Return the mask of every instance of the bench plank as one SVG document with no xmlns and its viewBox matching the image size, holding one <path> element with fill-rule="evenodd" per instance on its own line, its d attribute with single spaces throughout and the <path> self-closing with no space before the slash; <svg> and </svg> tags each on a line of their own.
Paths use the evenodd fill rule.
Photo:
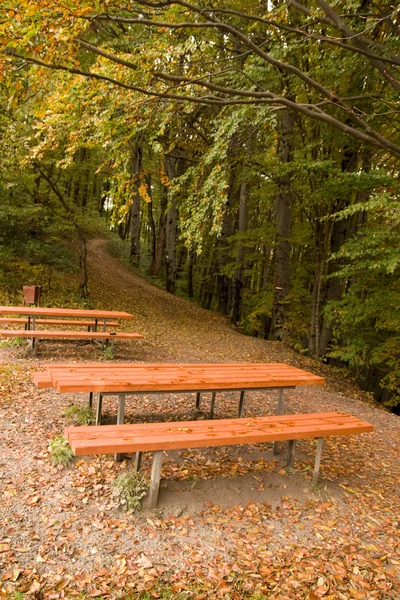
<svg viewBox="0 0 400 600">
<path fill-rule="evenodd" d="M 97 324 L 94 320 L 80 320 L 56 319 L 46 319 L 36 318 L 35 323 L 36 325 L 41 324 L 60 326 L 78 326 L 93 327 Z M 10 318 L 0 317 L 0 323 L 11 323 L 22 324 L 27 323 L 27 318 Z M 107 321 L 107 327 L 120 327 L 120 323 L 113 321 Z M 98 322 L 97 325 L 102 325 L 100 324 Z"/>
<path fill-rule="evenodd" d="M 72 427 L 65 429 L 65 436 L 76 456 L 100 454 L 178 449 L 241 444 L 248 444 L 330 436 L 370 432 L 374 429 L 372 425 L 346 413 L 318 413 L 311 414 L 259 417 L 240 419 L 223 419 L 215 421 L 196 421 L 161 423 L 145 423 L 132 425 Z"/>
<path fill-rule="evenodd" d="M 84 317 L 96 319 L 134 319 L 135 316 L 124 311 L 114 311 L 91 309 L 73 309 L 59 308 L 41 307 L 7 306 L 0 306 L 0 314 L 16 314 L 30 316 L 39 316 L 43 317 L 47 316 L 60 317 Z"/>
<path fill-rule="evenodd" d="M 41 338 L 90 339 L 141 339 L 145 338 L 142 334 L 129 332 L 115 332 L 117 333 L 98 331 L 94 332 L 66 331 L 34 330 L 0 330 L 0 337 Z"/>
</svg>

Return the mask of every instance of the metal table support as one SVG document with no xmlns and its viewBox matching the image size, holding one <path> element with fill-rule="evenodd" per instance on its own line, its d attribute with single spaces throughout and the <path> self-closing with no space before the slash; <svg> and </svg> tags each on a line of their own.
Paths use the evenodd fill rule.
<svg viewBox="0 0 400 600">
<path fill-rule="evenodd" d="M 237 415 L 241 416 L 240 412 L 243 412 L 245 392 L 252 391 L 268 391 L 276 389 L 279 389 L 279 395 L 276 415 L 284 414 L 284 398 L 283 394 L 285 389 L 294 389 L 295 386 L 289 386 L 285 388 L 246 388 L 246 390 L 241 390 L 229 388 L 228 389 L 206 390 L 182 390 L 182 393 L 187 393 L 196 392 L 196 408 L 198 407 L 198 403 L 202 393 L 208 393 L 212 391 L 211 407 L 210 408 L 209 418 L 212 419 L 214 415 L 216 396 L 217 392 L 223 392 L 240 391 L 239 410 Z M 122 419 L 121 424 L 123 423 L 126 395 L 140 395 L 175 393 L 175 391 L 167 390 L 158 390 L 156 391 L 148 391 L 138 392 L 134 391 L 130 392 L 105 392 L 99 393 L 97 403 L 95 424 L 100 425 L 101 421 L 102 401 L 104 396 L 118 396 L 119 398 L 118 419 Z M 89 405 L 90 403 L 90 395 L 94 392 L 89 392 Z"/>
</svg>

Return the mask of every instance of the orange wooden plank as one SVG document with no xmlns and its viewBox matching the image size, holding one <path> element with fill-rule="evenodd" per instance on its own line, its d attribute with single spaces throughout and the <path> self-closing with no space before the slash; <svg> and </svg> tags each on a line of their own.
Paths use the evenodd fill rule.
<svg viewBox="0 0 400 600">
<path fill-rule="evenodd" d="M 114 311 L 90 309 L 68 309 L 60 308 L 38 307 L 5 306 L 4 306 L 0 306 L 0 314 L 15 314 L 31 316 L 44 316 L 75 317 L 89 317 L 101 319 L 108 318 L 131 319 L 136 318 L 132 314 L 122 311 Z"/>
<path fill-rule="evenodd" d="M 213 381 L 199 382 L 193 381 L 189 382 L 161 383 L 150 383 L 146 382 L 140 383 L 127 382 L 121 383 L 112 383 L 96 381 L 85 384 L 80 382 L 74 383 L 62 381 L 56 383 L 56 389 L 60 392 L 86 392 L 88 391 L 110 393 L 118 393 L 161 391 L 181 391 L 224 390 L 235 389 L 235 390 L 272 388 L 277 387 L 294 387 L 304 385 L 321 385 L 320 381 L 307 380 L 307 381 L 296 379 L 279 381 L 281 380 L 261 379 L 250 381 L 244 381 L 239 378 L 235 381 Z"/>
<path fill-rule="evenodd" d="M 35 325 L 42 325 L 71 326 L 95 326 L 95 320 L 81 320 L 61 319 L 63 318 L 55 319 L 46 319 L 36 318 Z M 0 317 L 0 323 L 27 323 L 27 318 L 8 318 Z M 114 327 L 120 327 L 120 323 L 113 321 L 107 321 L 107 327 L 111 326 Z"/>
<path fill-rule="evenodd" d="M 320 385 L 324 384 L 324 379 L 300 369 L 280 363 L 212 363 L 164 364 L 160 363 L 146 364 L 141 363 L 129 364 L 123 364 L 111 365 L 48 365 L 48 377 L 59 391 L 143 391 L 167 389 L 174 391 L 182 391 L 186 389 L 205 389 L 265 387 L 278 387 L 296 385 Z"/>
<path fill-rule="evenodd" d="M 286 426 L 301 426 L 304 422 L 317 424 L 321 422 L 334 422 L 338 424 L 359 421 L 357 417 L 347 413 L 333 411 L 324 413 L 305 413 L 275 416 L 271 416 L 227 419 L 187 421 L 173 422 L 155 422 L 113 425 L 102 425 L 100 429 L 91 425 L 66 427 L 65 432 L 77 439 L 94 437 L 118 437 L 118 435 L 131 435 L 150 436 L 162 434 L 166 430 L 173 428 L 175 433 L 180 433 L 184 435 L 188 428 L 187 424 L 196 423 L 195 428 L 203 430 L 222 431 L 228 429 L 235 430 L 239 424 L 243 428 L 243 423 L 256 429 L 259 424 L 264 427 L 273 425 L 275 427 L 282 423 Z"/>
<path fill-rule="evenodd" d="M 120 332 L 114 333 L 98 331 L 94 332 L 83 331 L 56 331 L 38 330 L 0 330 L 0 337 L 45 338 L 86 339 L 141 339 L 145 338 L 142 334 L 129 332 Z"/>
<path fill-rule="evenodd" d="M 227 419 L 216 421 L 198 421 L 163 423 L 164 429 L 156 434 L 146 435 L 148 423 L 134 426 L 120 425 L 116 437 L 104 437 L 104 427 L 92 427 L 90 435 L 86 427 L 86 439 L 75 438 L 73 431 L 81 428 L 66 428 L 65 434 L 76 456 L 89 454 L 148 451 L 242 444 L 248 444 L 339 435 L 346 435 L 373 431 L 374 427 L 370 424 L 354 417 L 340 413 L 336 417 L 322 413 L 309 415 L 286 415 L 290 420 L 279 417 L 258 417 L 250 419 Z M 346 417 L 352 417 L 346 421 Z"/>
</svg>

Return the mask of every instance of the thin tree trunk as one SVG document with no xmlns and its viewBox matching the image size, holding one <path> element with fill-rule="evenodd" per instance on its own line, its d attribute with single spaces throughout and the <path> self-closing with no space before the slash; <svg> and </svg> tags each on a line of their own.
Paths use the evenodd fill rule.
<svg viewBox="0 0 400 600">
<path fill-rule="evenodd" d="M 228 314 L 229 290 L 229 278 L 227 274 L 223 272 L 230 259 L 229 254 L 229 238 L 232 234 L 233 223 L 231 209 L 234 197 L 235 170 L 232 166 L 230 174 L 228 196 L 223 217 L 222 225 L 220 234 L 217 239 L 217 255 L 218 267 L 217 284 L 218 306 L 218 311 L 225 315 Z"/>
<path fill-rule="evenodd" d="M 188 295 L 190 299 L 193 299 L 194 292 L 193 291 L 193 271 L 194 267 L 195 255 L 194 245 L 192 244 L 190 247 L 188 257 Z"/>
<path fill-rule="evenodd" d="M 275 270 L 275 286 L 271 332 L 271 338 L 283 341 L 287 338 L 286 327 L 288 315 L 286 300 L 290 290 L 290 242 L 291 220 L 292 190 L 290 176 L 281 176 L 279 183 L 279 190 L 276 196 L 275 209 L 277 224 Z M 294 138 L 294 114 L 287 110 L 283 110 L 280 115 L 279 130 L 278 155 L 282 164 L 293 162 Z"/>
<path fill-rule="evenodd" d="M 152 199 L 148 203 L 148 221 L 150 232 L 150 238 L 149 242 L 150 250 L 151 260 L 154 261 L 156 253 L 156 230 L 153 212 L 153 203 Z M 149 195 L 151 199 L 152 198 L 151 177 L 150 173 L 146 179 L 148 190 Z"/>
<path fill-rule="evenodd" d="M 142 170 L 142 147 L 137 143 L 134 147 L 132 161 L 132 176 L 134 188 L 135 189 L 132 206 L 130 212 L 131 216 L 130 227 L 131 238 L 130 257 L 130 261 L 136 266 L 140 266 L 140 213 L 141 199 L 139 191 L 140 179 L 140 174 Z"/>
<path fill-rule="evenodd" d="M 175 293 L 175 288 L 177 272 L 176 234 L 177 230 L 177 209 L 175 199 L 171 194 L 168 194 L 168 209 L 166 221 L 166 290 L 171 293 Z M 173 180 L 175 176 L 176 159 L 168 154 L 165 158 L 165 165 L 166 171 L 169 181 Z"/>
<path fill-rule="evenodd" d="M 244 253 L 243 242 L 240 238 L 236 254 L 236 270 L 233 284 L 232 299 L 232 304 L 230 316 L 230 320 L 234 323 L 236 323 L 240 320 L 242 300 L 242 293 L 244 274 Z M 248 181 L 244 181 L 240 184 L 239 205 L 238 232 L 241 234 L 247 231 L 248 219 L 248 211 L 249 185 Z"/>
<path fill-rule="evenodd" d="M 79 286 L 80 294 L 82 298 L 86 298 L 88 294 L 88 287 L 87 289 L 88 281 L 87 258 L 87 247 L 86 236 L 81 228 L 77 227 L 78 236 L 79 240 L 79 251 L 80 271 L 80 275 Z"/>
</svg>

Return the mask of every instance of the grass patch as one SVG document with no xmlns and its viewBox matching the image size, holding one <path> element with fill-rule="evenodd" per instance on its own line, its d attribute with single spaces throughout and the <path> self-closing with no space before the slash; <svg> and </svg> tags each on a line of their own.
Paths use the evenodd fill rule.
<svg viewBox="0 0 400 600">
<path fill-rule="evenodd" d="M 141 499 L 145 496 L 149 486 L 148 478 L 141 472 L 131 471 L 133 472 L 125 473 L 116 478 L 112 484 L 113 490 L 113 494 L 118 500 L 121 506 L 123 506 L 129 512 L 135 512 L 141 509 Z"/>
<path fill-rule="evenodd" d="M 105 361 L 114 359 L 114 349 L 110 346 L 106 346 L 102 351 L 100 359 Z"/>
<path fill-rule="evenodd" d="M 24 339 L 19 337 L 15 337 L 15 338 L 6 339 L 0 341 L 0 347 L 20 347 L 24 344 Z"/>
<path fill-rule="evenodd" d="M 49 443 L 48 448 L 52 461 L 56 464 L 61 464 L 66 466 L 74 459 L 74 455 L 68 442 L 63 436 L 55 436 L 55 438 Z"/>
<path fill-rule="evenodd" d="M 91 407 L 87 406 L 80 407 L 74 404 L 65 409 L 64 415 L 69 418 L 73 419 L 75 425 L 93 425 L 95 421 L 95 414 Z"/>
</svg>

